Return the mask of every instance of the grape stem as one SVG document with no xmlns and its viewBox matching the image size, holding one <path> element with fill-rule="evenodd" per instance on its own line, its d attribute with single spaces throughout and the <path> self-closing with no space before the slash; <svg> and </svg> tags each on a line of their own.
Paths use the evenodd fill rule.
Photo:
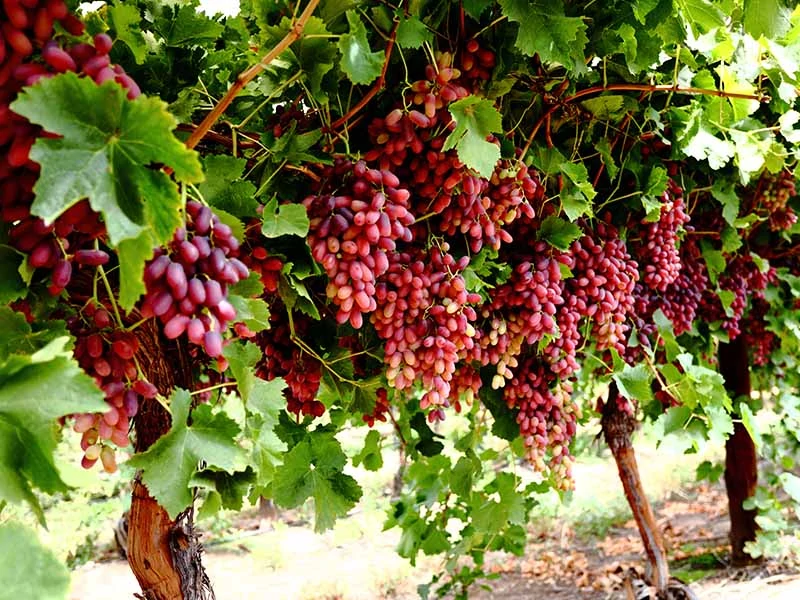
<svg viewBox="0 0 800 600">
<path fill-rule="evenodd" d="M 239 75 L 234 83 L 228 90 L 225 95 L 213 108 L 187 139 L 186 146 L 191 149 L 195 147 L 205 136 L 228 108 L 234 99 L 246 85 L 262 72 L 272 61 L 300 37 L 308 20 L 309 20 L 320 0 L 310 0 L 304 11 L 294 22 L 289 31 L 280 42 L 273 47 L 259 62 L 251 66 Z"/>
<path fill-rule="evenodd" d="M 197 395 L 230 386 L 236 386 L 239 384 L 233 380 L 228 382 L 224 382 L 203 388 L 190 392 L 191 396 Z"/>
<path fill-rule="evenodd" d="M 682 87 L 676 84 L 672 85 L 658 85 L 622 83 L 600 86 L 594 86 L 578 91 L 574 94 L 550 106 L 540 118 L 534 126 L 521 153 L 520 160 L 525 157 L 535 137 L 542 125 L 549 122 L 552 115 L 559 107 L 579 100 L 585 97 L 610 91 L 638 91 L 646 93 L 665 92 L 692 95 L 705 95 L 726 98 L 754 100 L 761 102 L 767 101 L 769 97 L 762 94 L 757 95 L 732 92 L 727 92 L 723 90 L 692 87 Z"/>
</svg>

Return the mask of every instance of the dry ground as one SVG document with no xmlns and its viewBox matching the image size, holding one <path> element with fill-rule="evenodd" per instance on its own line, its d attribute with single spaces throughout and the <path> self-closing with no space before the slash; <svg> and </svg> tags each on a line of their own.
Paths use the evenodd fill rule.
<svg viewBox="0 0 800 600">
<path fill-rule="evenodd" d="M 417 599 L 416 585 L 426 582 L 437 563 L 427 560 L 414 568 L 394 553 L 397 533 L 380 531 L 378 516 L 365 513 L 353 515 L 328 534 L 314 535 L 307 527 L 251 521 L 239 524 L 246 528 L 234 542 L 210 547 L 205 560 L 219 600 L 342 600 Z M 543 522 L 524 558 L 498 556 L 492 558 L 492 570 L 499 576 L 488 590 L 477 590 L 469 596 L 478 600 L 580 599 L 591 600 L 622 599 L 621 578 L 628 568 L 642 568 L 641 546 L 632 521 L 611 529 L 606 537 L 600 540 L 582 537 L 569 526 Z M 726 568 L 725 532 L 727 527 L 724 495 L 719 487 L 701 486 L 667 499 L 657 510 L 669 544 L 671 559 L 691 568 L 692 557 L 701 557 L 707 569 L 709 557 L 718 559 L 718 570 L 693 586 L 702 600 L 795 600 L 800 598 L 800 577 L 771 565 L 738 570 Z M 74 573 L 71 600 L 81 600 L 98 597 L 131 598 L 138 588 L 126 564 L 119 560 L 83 566 Z"/>
</svg>

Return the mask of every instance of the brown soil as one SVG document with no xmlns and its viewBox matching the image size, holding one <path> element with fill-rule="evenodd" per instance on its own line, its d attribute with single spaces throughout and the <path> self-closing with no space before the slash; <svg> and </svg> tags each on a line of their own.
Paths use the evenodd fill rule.
<svg viewBox="0 0 800 600">
<path fill-rule="evenodd" d="M 426 582 L 439 564 L 427 559 L 414 568 L 394 553 L 397 532 L 379 533 L 380 525 L 357 515 L 346 520 L 348 527 L 317 536 L 306 526 L 273 525 L 251 520 L 238 523 L 242 538 L 231 544 L 211 548 L 204 557 L 219 600 L 378 600 L 419 598 L 415 586 Z M 476 600 L 595 600 L 624 599 L 623 581 L 631 568 L 642 574 L 645 558 L 633 521 L 611 530 L 603 540 L 584 540 L 568 527 L 548 525 L 535 533 L 525 557 L 492 556 L 488 564 L 498 578 L 488 583 L 489 589 L 476 589 L 469 595 Z M 720 569 L 692 586 L 702 600 L 793 600 L 800 597 L 800 576 L 783 571 L 774 564 L 738 570 L 728 567 L 726 499 L 721 486 L 703 486 L 671 497 L 655 508 L 667 542 L 671 561 L 685 561 L 694 556 L 717 557 Z M 71 600 L 98 598 L 132 598 L 138 587 L 126 563 L 115 561 L 84 566 L 74 573 Z"/>
</svg>

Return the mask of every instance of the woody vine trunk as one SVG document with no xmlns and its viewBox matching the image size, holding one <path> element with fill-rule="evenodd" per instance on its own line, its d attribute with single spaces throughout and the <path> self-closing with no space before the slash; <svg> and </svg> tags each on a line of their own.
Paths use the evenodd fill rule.
<svg viewBox="0 0 800 600">
<path fill-rule="evenodd" d="M 152 496 L 137 474 L 133 484 L 132 501 L 129 516 L 128 545 L 128 562 L 142 590 L 143 600 L 204 600 L 214 597 L 209 580 L 203 568 L 201 558 L 202 550 L 193 526 L 193 511 L 192 506 L 173 520 Z M 151 321 L 136 329 L 140 347 L 137 359 L 148 380 L 154 384 L 163 396 L 168 396 L 174 387 L 190 388 L 191 366 L 183 348 L 159 335 L 155 322 Z M 169 430 L 171 422 L 169 412 L 156 400 L 146 400 L 135 418 L 136 439 L 135 448 L 139 453 L 147 449 Z"/>
<path fill-rule="evenodd" d="M 745 552 L 744 547 L 746 542 L 755 540 L 758 528 L 756 521 L 757 510 L 745 510 L 742 503 L 755 493 L 758 479 L 756 450 L 753 440 L 741 421 L 737 420 L 734 425 L 734 432 L 726 442 L 726 455 L 724 476 L 728 498 L 731 529 L 729 534 L 733 564 L 740 565 L 751 563 L 753 559 Z M 725 386 L 732 398 L 750 398 L 751 387 L 748 353 L 744 336 L 739 335 L 733 342 L 721 344 L 719 350 L 719 362 L 720 372 L 725 380 Z"/>
<path fill-rule="evenodd" d="M 634 516 L 648 559 L 651 582 L 655 587 L 659 598 L 666 598 L 669 577 L 669 571 L 663 539 L 656 523 L 653 511 L 642 485 L 631 437 L 636 425 L 635 416 L 619 410 L 617 401 L 619 394 L 616 384 L 611 383 L 608 399 L 603 408 L 601 421 L 603 434 L 616 462 L 626 498 Z"/>
</svg>

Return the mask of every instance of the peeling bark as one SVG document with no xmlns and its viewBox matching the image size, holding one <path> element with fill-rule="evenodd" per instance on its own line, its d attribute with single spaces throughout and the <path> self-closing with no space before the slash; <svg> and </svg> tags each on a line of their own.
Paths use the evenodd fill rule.
<svg viewBox="0 0 800 600">
<path fill-rule="evenodd" d="M 620 478 L 626 498 L 631 509 L 644 545 L 650 568 L 649 575 L 659 598 L 666 598 L 669 579 L 669 569 L 662 535 L 657 526 L 653 511 L 643 488 L 631 439 L 636 424 L 635 417 L 619 410 L 617 405 L 618 389 L 613 382 L 609 391 L 609 397 L 604 406 L 601 420 L 604 437 L 616 461 Z"/>
<path fill-rule="evenodd" d="M 138 475 L 134 481 L 128 531 L 128 562 L 143 592 L 139 597 L 145 600 L 204 600 L 215 597 L 201 562 L 202 548 L 193 527 L 193 512 L 191 507 L 172 520 L 167 513 L 149 493 Z M 140 346 L 137 358 L 144 374 L 158 389 L 166 397 L 177 386 L 188 388 L 191 380 L 191 367 L 188 357 L 181 347 L 160 337 L 156 324 L 152 322 L 141 325 L 136 331 Z M 169 412 L 155 400 L 143 401 L 135 420 L 136 437 L 135 446 L 137 453 L 146 450 L 169 430 L 171 422 Z"/>
<path fill-rule="evenodd" d="M 757 562 L 743 550 L 746 542 L 755 540 L 759 528 L 756 522 L 757 510 L 744 510 L 742 503 L 756 492 L 758 474 L 757 465 L 757 456 L 753 440 L 741 422 L 735 422 L 733 435 L 726 440 L 726 453 L 724 477 L 728 498 L 731 527 L 729 535 L 733 564 L 738 566 Z M 720 371 L 725 380 L 725 387 L 733 398 L 745 397 L 749 399 L 751 388 L 748 352 L 744 337 L 740 335 L 732 342 L 719 345 L 719 361 Z"/>
</svg>

